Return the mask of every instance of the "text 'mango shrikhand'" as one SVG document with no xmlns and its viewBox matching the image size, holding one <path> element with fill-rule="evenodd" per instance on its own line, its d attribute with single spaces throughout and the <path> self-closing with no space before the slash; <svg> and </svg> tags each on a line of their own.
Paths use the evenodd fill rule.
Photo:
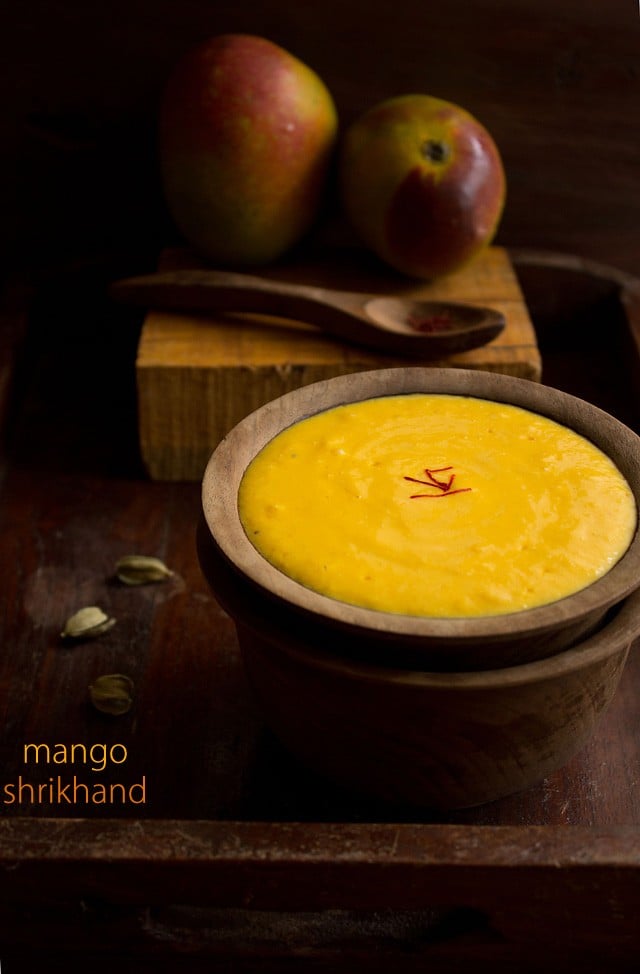
<svg viewBox="0 0 640 974">
<path fill-rule="evenodd" d="M 580 590 L 607 572 L 624 555 L 636 527 L 636 507 L 631 489 L 614 463 L 588 440 L 556 422 L 515 406 L 469 397 L 434 394 L 413 394 L 377 398 L 329 409 L 287 428 L 263 448 L 246 470 L 239 491 L 239 514 L 250 541 L 269 562 L 303 585 L 341 601 L 386 612 L 433 617 L 467 617 L 502 614 L 549 603 Z"/>
</svg>

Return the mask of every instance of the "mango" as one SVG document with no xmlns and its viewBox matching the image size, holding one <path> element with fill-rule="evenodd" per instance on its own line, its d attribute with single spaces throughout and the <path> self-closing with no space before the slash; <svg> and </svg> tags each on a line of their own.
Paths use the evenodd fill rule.
<svg viewBox="0 0 640 974">
<path fill-rule="evenodd" d="M 406 275 L 420 279 L 435 278 L 458 270 L 483 250 L 494 238 L 502 215 L 506 193 L 506 175 L 498 147 L 487 129 L 464 108 L 430 95 L 412 94 L 385 99 L 355 119 L 345 131 L 340 158 L 340 189 L 345 213 L 362 242 L 387 264 Z"/>
<path fill-rule="evenodd" d="M 171 72 L 161 100 L 159 119 L 159 151 L 162 183 L 169 211 L 184 239 L 210 262 L 253 266 L 270 262 L 287 252 L 310 230 L 320 213 L 337 138 L 338 120 L 334 100 L 322 79 L 299 59 L 265 38 L 246 34 L 222 34 L 209 39 L 186 53 Z"/>
</svg>

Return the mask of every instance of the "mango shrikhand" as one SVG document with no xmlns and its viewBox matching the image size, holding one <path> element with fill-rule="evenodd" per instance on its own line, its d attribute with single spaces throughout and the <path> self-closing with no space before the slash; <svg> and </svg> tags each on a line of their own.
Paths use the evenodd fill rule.
<svg viewBox="0 0 640 974">
<path fill-rule="evenodd" d="M 410 394 L 380 397 L 332 408 L 296 423 L 273 438 L 248 465 L 239 489 L 239 511 L 245 532 L 258 551 L 274 566 L 306 587 L 340 601 L 385 612 L 434 617 L 465 617 L 503 614 L 549 603 L 584 588 L 608 571 L 627 550 L 636 527 L 636 505 L 630 487 L 612 460 L 585 438 L 550 419 L 518 407 L 472 397 L 435 394 Z"/>
</svg>

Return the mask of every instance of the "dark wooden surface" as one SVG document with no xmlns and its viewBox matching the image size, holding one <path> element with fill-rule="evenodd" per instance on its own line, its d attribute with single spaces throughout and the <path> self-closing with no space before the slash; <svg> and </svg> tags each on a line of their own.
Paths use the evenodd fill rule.
<svg viewBox="0 0 640 974">
<path fill-rule="evenodd" d="M 194 539 L 199 507 L 198 485 L 150 483 L 142 472 L 136 441 L 134 363 L 140 315 L 108 304 L 106 285 L 127 268 L 110 265 L 83 266 L 45 279 L 35 293 L 25 333 L 14 323 L 15 381 L 6 403 L 0 510 L 2 614 L 0 618 L 0 788 L 20 781 L 45 785 L 56 775 L 89 783 L 146 784 L 146 801 L 90 805 L 31 801 L 9 804 L 0 790 L 0 959 L 7 974 L 87 965 L 103 971 L 116 957 L 123 970 L 160 970 L 179 959 L 185 970 L 419 970 L 524 970 L 564 970 L 567 953 L 586 971 L 633 970 L 640 952 L 635 912 L 640 901 L 640 743 L 637 706 L 640 666 L 637 649 L 632 650 L 617 696 L 589 744 L 568 766 L 529 791 L 483 807 L 447 815 L 371 804 L 332 786 L 296 764 L 263 727 L 245 680 L 232 625 L 209 594 L 197 562 Z M 626 276 L 574 260 L 521 256 L 516 265 L 540 337 L 545 381 L 586 397 L 639 428 L 634 371 L 636 337 L 619 297 L 623 286 L 628 310 L 637 307 Z M 125 745 L 127 761 L 99 772 L 81 764 L 25 764 L 25 743 Z M 103 672 L 124 672 L 136 682 L 132 712 L 114 719 L 91 709 L 86 686 Z M 120 585 L 113 576 L 116 559 L 129 551 L 160 556 L 177 574 L 168 584 L 135 589 Z M 66 616 L 86 604 L 101 604 L 118 622 L 98 640 L 67 646 L 58 637 Z"/>
<path fill-rule="evenodd" d="M 9 956 L 8 970 L 79 969 L 89 960 L 93 970 L 106 971 L 115 963 L 125 971 L 182 969 L 190 971 L 454 971 L 573 971 L 637 971 L 638 948 L 633 914 L 638 894 L 636 830 L 528 829 L 526 849 L 521 829 L 453 826 L 371 825 L 364 843 L 362 827 L 340 824 L 310 826 L 166 822 L 149 822 L 132 830 L 131 825 L 48 821 L 36 832 L 22 821 L 5 829 L 5 857 L 13 852 L 12 909 L 2 911 L 14 920 L 2 960 Z"/>
<path fill-rule="evenodd" d="M 134 358 L 140 316 L 112 309 L 103 298 L 107 281 L 151 269 L 173 233 L 161 199 L 155 163 L 154 123 L 158 94 L 171 66 L 187 47 L 207 34 L 241 30 L 266 35 L 311 64 L 332 88 L 343 124 L 381 97 L 419 89 L 458 102 L 476 114 L 494 134 L 505 159 L 510 192 L 497 243 L 569 252 L 640 274 L 640 75 L 638 64 L 640 17 L 633 0 L 450 0 L 446 3 L 368 4 L 285 4 L 281 1 L 115 0 L 110 5 L 28 0 L 5 10 L 0 169 L 2 280 L 17 269 L 24 277 L 4 289 L 0 337 L 0 592 L 0 787 L 23 776 L 47 784 L 51 769 L 23 765 L 25 742 L 125 743 L 129 757 L 123 767 L 101 773 L 78 769 L 83 781 L 147 782 L 145 806 L 46 807 L 0 805 L 0 958 L 3 974 L 49 971 L 316 971 L 637 971 L 640 837 L 638 698 L 640 663 L 633 649 L 617 697 L 588 747 L 563 770 L 525 794 L 438 820 L 406 809 L 375 808 L 322 783 L 293 763 L 261 726 L 243 675 L 231 624 L 212 601 L 198 569 L 193 540 L 198 507 L 198 486 L 151 484 L 144 477 L 136 444 Z M 549 260 L 519 266 L 542 345 L 545 381 L 592 400 L 638 428 L 640 317 L 637 289 L 618 300 L 620 283 L 580 263 Z M 85 688 L 97 674 L 124 671 L 137 683 L 132 713 L 113 721 L 90 710 Z M 177 574 L 167 586 L 131 591 L 113 581 L 115 558 L 134 549 L 163 557 Z M 100 641 L 63 647 L 57 634 L 70 611 L 95 601 L 117 617 L 117 625 Z M 319 241 L 349 238 L 335 209 L 318 228 Z M 36 296 L 25 332 L 26 296 Z"/>
</svg>

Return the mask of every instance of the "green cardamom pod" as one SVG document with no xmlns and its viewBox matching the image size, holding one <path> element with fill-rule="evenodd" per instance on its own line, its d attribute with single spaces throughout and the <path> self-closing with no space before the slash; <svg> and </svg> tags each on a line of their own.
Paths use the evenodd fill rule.
<svg viewBox="0 0 640 974">
<path fill-rule="evenodd" d="M 175 574 L 159 559 L 154 557 L 134 554 L 123 556 L 116 564 L 116 576 L 123 583 L 132 586 L 165 581 Z"/>
<path fill-rule="evenodd" d="M 89 687 L 89 694 L 91 702 L 98 711 L 117 716 L 127 713 L 131 708 L 133 701 L 132 695 L 134 686 L 133 681 L 128 677 L 122 674 L 106 674 L 97 678 Z"/>
<path fill-rule="evenodd" d="M 110 617 L 100 608 L 96 606 L 89 606 L 79 610 L 68 618 L 61 633 L 61 638 L 77 639 L 95 638 L 108 630 L 114 625 L 116 620 Z"/>
</svg>

